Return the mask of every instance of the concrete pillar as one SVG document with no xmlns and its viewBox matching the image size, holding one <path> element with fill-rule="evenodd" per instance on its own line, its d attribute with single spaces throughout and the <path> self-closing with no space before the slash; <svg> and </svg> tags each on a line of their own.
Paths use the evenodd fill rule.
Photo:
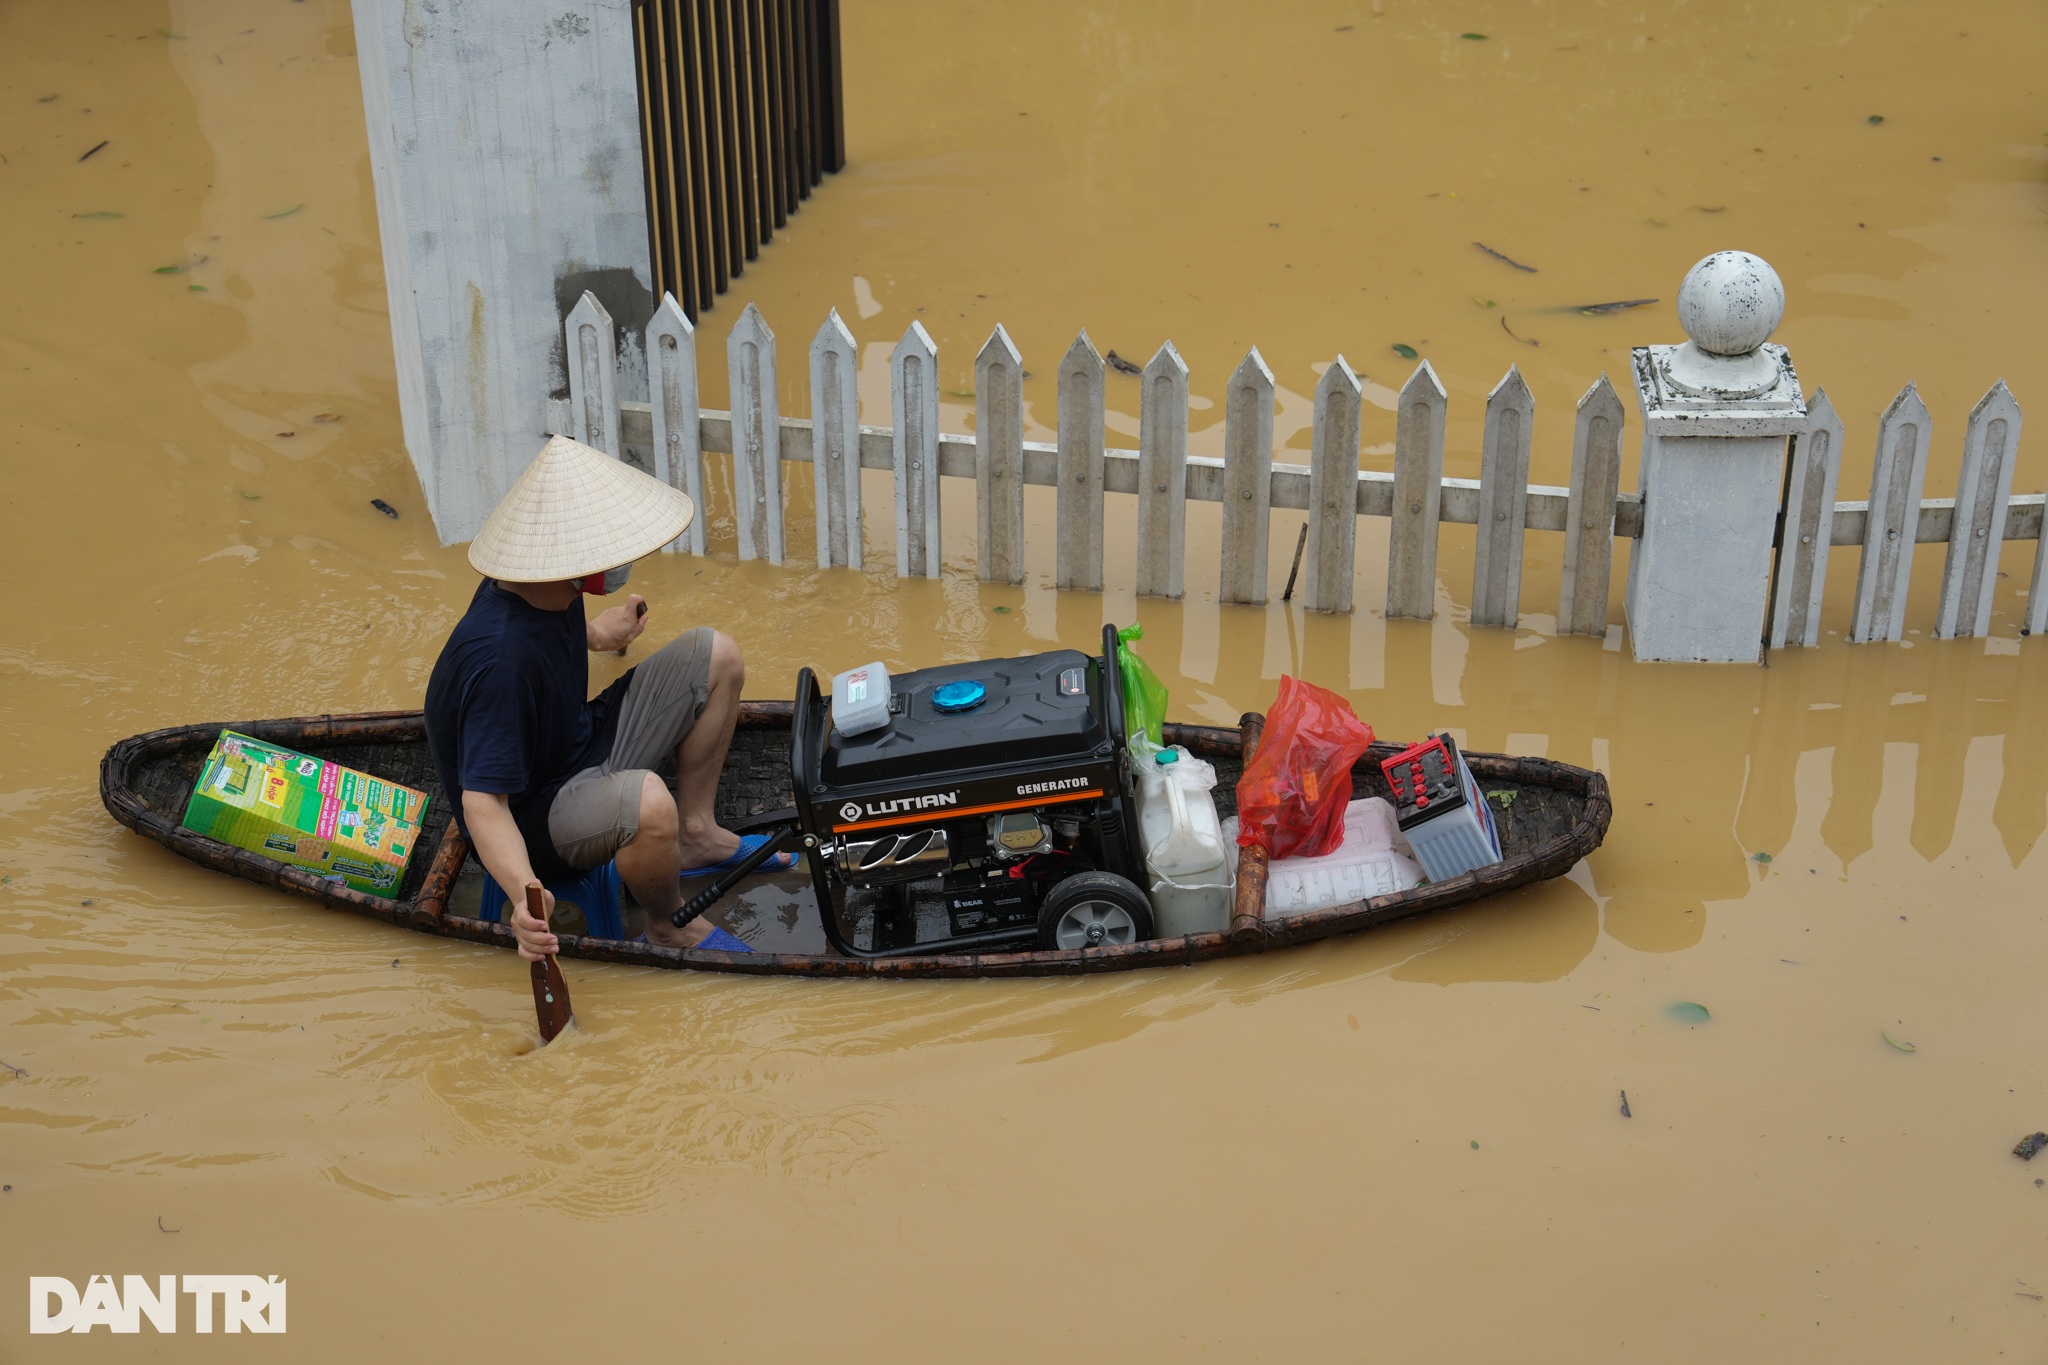
<svg viewBox="0 0 2048 1365">
<path fill-rule="evenodd" d="M 587 288 L 598 296 L 618 325 L 622 349 L 621 398 L 646 398 L 642 333 L 651 313 L 649 248 L 633 36 L 632 0 L 353 0 L 360 68 L 389 299 L 404 436 L 443 544 L 468 540 L 546 439 L 553 400 L 567 400 L 562 321 Z"/>
<path fill-rule="evenodd" d="M 1644 526 L 1632 550 L 1625 611 L 1633 655 L 1639 661 L 1759 662 L 1770 590 L 1774 525 L 1782 497 L 1787 438 L 1805 429 L 1806 409 L 1796 374 L 1785 348 L 1765 343 L 1784 315 L 1784 288 L 1769 264 L 1748 252 L 1718 252 L 1695 264 L 1680 286 L 1677 312 L 1689 339 L 1683 345 L 1636 348 L 1632 368 L 1645 421 L 1640 476 Z"/>
</svg>

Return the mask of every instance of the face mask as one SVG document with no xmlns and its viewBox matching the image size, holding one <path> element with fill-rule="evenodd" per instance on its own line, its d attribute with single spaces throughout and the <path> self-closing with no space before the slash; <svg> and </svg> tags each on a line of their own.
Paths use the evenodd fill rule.
<svg viewBox="0 0 2048 1365">
<path fill-rule="evenodd" d="M 606 571 L 589 575 L 580 581 L 579 586 L 582 592 L 590 595 L 609 596 L 621 590 L 627 584 L 633 566 L 629 563 Z"/>
</svg>

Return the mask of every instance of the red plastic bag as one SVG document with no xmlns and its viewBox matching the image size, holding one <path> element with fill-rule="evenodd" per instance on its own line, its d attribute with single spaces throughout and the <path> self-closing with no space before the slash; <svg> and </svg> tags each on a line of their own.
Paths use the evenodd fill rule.
<svg viewBox="0 0 2048 1365">
<path fill-rule="evenodd" d="M 1357 718 L 1348 702 L 1329 690 L 1283 675 L 1256 754 L 1246 767 L 1237 786 L 1240 846 L 1265 848 L 1271 858 L 1319 856 L 1335 851 L 1342 844 L 1344 815 L 1352 793 L 1352 767 L 1374 739 L 1372 728 Z"/>
</svg>

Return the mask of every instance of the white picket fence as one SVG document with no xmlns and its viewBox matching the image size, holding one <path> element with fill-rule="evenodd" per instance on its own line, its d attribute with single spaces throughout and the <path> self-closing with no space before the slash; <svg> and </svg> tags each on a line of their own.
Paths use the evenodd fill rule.
<svg viewBox="0 0 2048 1365">
<path fill-rule="evenodd" d="M 858 424 L 856 341 L 834 310 L 810 343 L 811 420 L 779 414 L 776 337 L 751 303 L 727 337 L 730 409 L 700 408 L 694 327 L 668 295 L 645 329 L 650 405 L 618 401 L 615 324 L 595 297 L 586 292 L 565 323 L 570 395 L 564 433 L 615 454 L 638 453 L 656 476 L 690 493 L 701 513 L 673 550 L 705 553 L 705 453 L 733 455 L 739 557 L 785 562 L 784 464 L 812 465 L 818 566 L 863 567 L 861 468 L 892 470 L 897 574 L 935 578 L 940 572 L 940 477 L 972 478 L 977 488 L 977 570 L 985 582 L 1023 582 L 1025 485 L 1056 487 L 1056 586 L 1094 592 L 1103 586 L 1105 492 L 1137 494 L 1137 593 L 1175 599 L 1185 593 L 1184 530 L 1188 500 L 1221 503 L 1220 601 L 1267 602 L 1271 510 L 1308 512 L 1301 598 L 1311 611 L 1352 611 L 1358 516 L 1389 518 L 1386 616 L 1430 620 L 1435 610 L 1439 527 L 1446 522 L 1477 526 L 1471 624 L 1513 628 L 1520 618 L 1525 530 L 1565 533 L 1556 631 L 1600 636 L 1607 631 L 1613 540 L 1641 532 L 1641 496 L 1618 490 L 1626 407 L 1604 374 L 1577 403 L 1569 488 L 1527 484 L 1535 400 L 1513 367 L 1486 399 L 1480 480 L 1442 477 L 1447 393 L 1425 359 L 1399 392 L 1393 471 L 1359 470 L 1363 385 L 1341 355 L 1326 368 L 1315 394 L 1309 465 L 1273 461 L 1274 378 L 1255 347 L 1228 379 L 1223 458 L 1188 455 L 1189 374 L 1170 342 L 1143 368 L 1139 449 L 1105 447 L 1105 362 L 1083 331 L 1058 364 L 1058 441 L 1024 442 L 1022 357 L 999 325 L 975 359 L 975 435 L 939 432 L 937 347 L 914 322 L 891 355 L 892 426 Z M 2001 379 L 1969 415 L 1956 497 L 1923 500 L 1931 419 L 1911 383 L 1883 414 L 1869 500 L 1835 502 L 1845 428 L 1823 391 L 1814 396 L 1805 433 L 1792 439 L 1769 639 L 1772 646 L 1817 644 L 1830 546 L 1862 546 L 1850 639 L 1860 642 L 1901 639 L 1915 544 L 1947 544 L 1936 635 L 1985 635 L 2004 541 L 2042 539 L 2043 494 L 2011 495 L 2021 422 L 2019 406 Z M 2037 550 L 2024 633 L 2048 630 L 2048 556 Z"/>
</svg>

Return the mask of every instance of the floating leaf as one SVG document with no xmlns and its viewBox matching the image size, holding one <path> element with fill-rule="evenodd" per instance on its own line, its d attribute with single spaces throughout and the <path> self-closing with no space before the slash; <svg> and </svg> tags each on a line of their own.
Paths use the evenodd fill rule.
<svg viewBox="0 0 2048 1365">
<path fill-rule="evenodd" d="M 1465 32 L 1458 35 L 1463 39 L 1477 41 L 1487 39 L 1488 35 L 1477 32 Z"/>
<path fill-rule="evenodd" d="M 1496 305 L 1496 301 L 1491 299 L 1480 296 L 1474 296 L 1474 302 L 1479 306 L 1486 309 L 1493 309 Z"/>
<path fill-rule="evenodd" d="M 1576 306 L 1576 310 L 1583 315 L 1594 316 L 1610 314 L 1660 302 L 1658 298 L 1639 298 Z"/>
<path fill-rule="evenodd" d="M 101 210 L 70 215 L 75 219 L 104 220 L 120 219 L 124 216 L 120 212 Z"/>
<path fill-rule="evenodd" d="M 1012 609 L 1007 606 L 999 605 L 991 609 L 995 614 L 1009 614 Z"/>
<path fill-rule="evenodd" d="M 162 275 L 172 275 L 186 272 L 190 267 L 184 264 L 174 264 L 155 268 L 154 273 Z"/>
<path fill-rule="evenodd" d="M 244 499 L 251 500 L 260 500 L 262 495 L 246 490 L 237 490 Z"/>
<path fill-rule="evenodd" d="M 1487 796 L 1503 809 L 1511 808 L 1517 799 L 1518 791 L 1511 789 L 1488 791 Z"/>
<path fill-rule="evenodd" d="M 1470 1144 L 1471 1150 L 1479 1150 L 1480 1144 L 1475 1140 L 1471 1140 Z"/>
<path fill-rule="evenodd" d="M 196 284 L 187 285 L 188 291 L 195 292 L 207 292 L 209 287 Z"/>
<path fill-rule="evenodd" d="M 166 28 L 159 28 L 156 32 L 161 36 L 174 41 L 185 41 L 187 36 L 178 34 Z"/>
<path fill-rule="evenodd" d="M 1695 1025 L 1709 1021 L 1711 1017 L 1710 1011 L 1704 1006 L 1698 1003 L 1689 1001 L 1677 1001 L 1667 1006 L 1667 1014 L 1676 1021 L 1690 1025 Z"/>
<path fill-rule="evenodd" d="M 1917 1052 L 1917 1048 L 1913 1043 L 1893 1038 L 1888 1031 L 1880 1030 L 1885 1041 L 1898 1051 L 1909 1054 Z"/>
<path fill-rule="evenodd" d="M 1752 855 L 1752 860 L 1758 864 L 1769 865 L 1773 860 L 1772 854 L 1766 852 L 1760 851 Z"/>
<path fill-rule="evenodd" d="M 1654 217 L 1649 217 L 1644 220 L 1646 224 L 1654 227 L 1663 228 L 1669 225 L 1662 219 Z"/>
<path fill-rule="evenodd" d="M 1474 240 L 1473 245 L 1487 255 L 1506 264 L 1519 271 L 1526 273 L 1539 273 L 1537 268 L 1526 265 L 1480 242 Z"/>
<path fill-rule="evenodd" d="M 261 215 L 263 220 L 273 220 L 285 218 L 294 215 L 304 208 L 306 204 L 302 202 L 291 207 L 277 212 Z"/>
<path fill-rule="evenodd" d="M 1867 122 L 1871 125 L 1881 125 L 1885 120 L 1883 115 L 1874 114 L 1867 117 Z"/>
<path fill-rule="evenodd" d="M 1404 343 L 1395 343 L 1392 347 L 1395 353 L 1406 359 L 1417 359 L 1420 353 L 1413 347 Z"/>
<path fill-rule="evenodd" d="M 972 399 L 976 397 L 975 391 L 971 390 L 948 390 L 947 393 L 951 396 L 963 399 Z"/>
</svg>

